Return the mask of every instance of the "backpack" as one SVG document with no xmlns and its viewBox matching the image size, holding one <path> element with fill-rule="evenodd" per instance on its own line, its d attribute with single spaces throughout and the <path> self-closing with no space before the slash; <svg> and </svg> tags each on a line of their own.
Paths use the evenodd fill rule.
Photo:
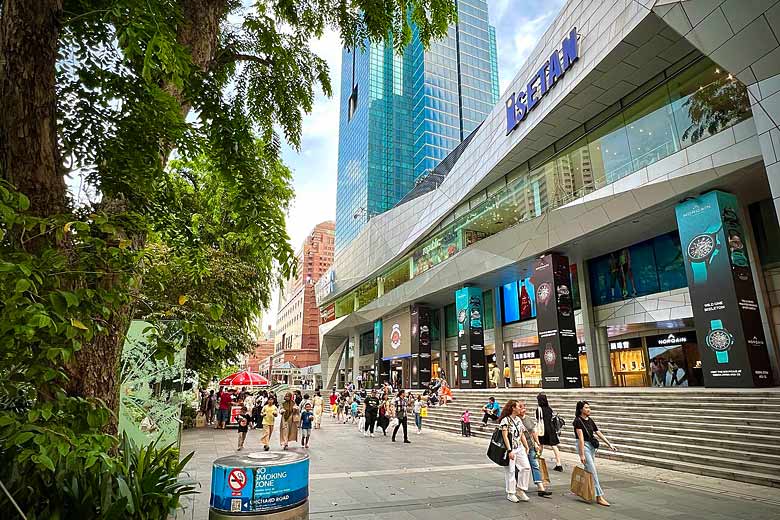
<svg viewBox="0 0 780 520">
<path fill-rule="evenodd" d="M 566 423 L 565 422 L 558 414 L 554 414 L 551 419 L 551 423 L 557 434 L 560 434 L 561 430 L 565 427 Z"/>
</svg>

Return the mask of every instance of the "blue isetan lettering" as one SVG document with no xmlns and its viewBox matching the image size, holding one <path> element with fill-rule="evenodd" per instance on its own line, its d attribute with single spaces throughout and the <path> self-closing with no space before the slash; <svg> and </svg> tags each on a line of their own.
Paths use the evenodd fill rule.
<svg viewBox="0 0 780 520">
<path fill-rule="evenodd" d="M 560 51 L 556 50 L 539 70 L 529 80 L 524 89 L 511 94 L 506 103 L 507 135 L 513 131 L 527 116 L 550 90 L 557 83 L 579 58 L 579 52 L 576 27 L 574 27 L 562 42 Z"/>
<path fill-rule="evenodd" d="M 571 67 L 574 62 L 578 60 L 578 46 L 576 28 L 572 28 L 568 38 L 565 38 L 562 43 L 563 61 L 563 70 L 566 71 Z"/>
</svg>

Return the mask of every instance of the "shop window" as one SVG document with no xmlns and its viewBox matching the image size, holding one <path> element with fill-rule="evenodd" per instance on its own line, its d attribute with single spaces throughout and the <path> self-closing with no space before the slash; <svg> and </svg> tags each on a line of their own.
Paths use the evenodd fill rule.
<svg viewBox="0 0 780 520">
<path fill-rule="evenodd" d="M 596 188 L 602 187 L 628 175 L 633 171 L 633 167 L 627 135 L 622 112 L 587 136 L 590 156 L 593 165 Z"/>
<path fill-rule="evenodd" d="M 557 169 L 555 183 L 557 187 L 553 201 L 560 205 L 593 192 L 596 188 L 593 167 L 590 151 L 586 138 L 582 138 L 561 153 L 555 161 Z"/>
<path fill-rule="evenodd" d="M 374 353 L 374 334 L 372 330 L 368 332 L 360 335 L 360 347 L 359 351 L 361 356 L 372 354 Z"/>
<path fill-rule="evenodd" d="M 440 310 L 435 310 L 431 312 L 431 328 L 430 326 L 431 334 L 431 343 L 436 342 L 440 340 Z"/>
<path fill-rule="evenodd" d="M 780 262 L 780 227 L 778 224 L 777 216 L 773 200 L 767 199 L 762 201 L 751 204 L 748 208 L 754 233 L 755 240 L 760 260 L 763 267 L 776 267 Z"/>
<path fill-rule="evenodd" d="M 687 281 L 681 246 L 678 233 L 674 232 L 659 236 L 653 239 L 653 246 L 655 257 L 660 291 L 666 291 L 687 286 Z"/>
<path fill-rule="evenodd" d="M 628 108 L 624 112 L 628 139 L 633 160 L 633 171 L 638 170 L 678 151 L 680 147 L 668 92 L 667 85 L 662 85 Z"/>
<path fill-rule="evenodd" d="M 458 330 L 457 325 L 457 311 L 454 303 L 445 307 L 445 325 L 446 329 L 445 332 L 447 338 L 453 337 L 457 337 Z"/>
<path fill-rule="evenodd" d="M 495 327 L 494 318 L 494 314 L 493 293 L 491 289 L 487 291 L 483 292 L 483 307 L 484 329 L 492 329 Z"/>
<path fill-rule="evenodd" d="M 342 298 L 336 301 L 335 308 L 335 317 L 339 318 L 354 312 L 354 293 L 350 293 Z"/>
</svg>

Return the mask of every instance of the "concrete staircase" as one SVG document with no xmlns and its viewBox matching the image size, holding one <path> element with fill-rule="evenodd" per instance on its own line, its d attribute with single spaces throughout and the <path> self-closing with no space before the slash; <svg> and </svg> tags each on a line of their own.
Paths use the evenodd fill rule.
<svg viewBox="0 0 780 520">
<path fill-rule="evenodd" d="M 594 420 L 602 431 L 620 449 L 617 453 L 604 449 L 599 450 L 599 457 L 780 488 L 780 391 L 773 389 L 762 391 L 749 390 L 596 388 L 573 390 L 545 390 L 551 406 L 567 423 L 560 435 L 562 451 L 574 452 L 575 440 L 572 425 L 576 401 L 589 400 Z M 460 434 L 460 416 L 464 409 L 470 409 L 472 420 L 472 435 L 485 440 L 485 446 L 495 427 L 493 422 L 481 428 L 482 407 L 492 394 L 502 406 L 511 398 L 525 400 L 530 413 L 535 413 L 538 389 L 452 390 L 455 400 L 445 407 L 430 408 L 424 427 Z"/>
</svg>

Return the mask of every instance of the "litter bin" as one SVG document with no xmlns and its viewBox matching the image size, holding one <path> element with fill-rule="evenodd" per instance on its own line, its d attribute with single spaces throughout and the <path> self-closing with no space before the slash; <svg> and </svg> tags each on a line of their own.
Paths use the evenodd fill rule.
<svg viewBox="0 0 780 520">
<path fill-rule="evenodd" d="M 209 517 L 210 520 L 223 520 L 239 518 L 246 520 L 254 519 L 273 520 L 308 520 L 308 500 L 309 458 L 306 452 L 292 449 L 287 451 L 275 452 L 262 452 L 232 455 L 218 459 L 213 463 Z"/>
</svg>

